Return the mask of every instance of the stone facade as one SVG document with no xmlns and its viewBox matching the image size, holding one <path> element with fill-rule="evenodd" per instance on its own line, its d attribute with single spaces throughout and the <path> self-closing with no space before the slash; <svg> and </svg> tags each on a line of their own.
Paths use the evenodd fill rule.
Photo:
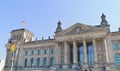
<svg viewBox="0 0 120 71">
<path fill-rule="evenodd" d="M 110 32 L 110 26 L 106 20 L 106 17 L 103 13 L 101 17 L 101 21 L 100 25 L 94 26 L 86 25 L 81 23 L 77 23 L 68 28 L 64 30 L 62 29 L 61 24 L 63 24 L 59 21 L 56 29 L 54 38 L 45 39 L 39 40 L 34 40 L 34 35 L 29 31 L 25 29 L 20 29 L 14 30 L 11 32 L 11 36 L 7 44 L 6 45 L 6 59 L 5 68 L 4 66 L 5 71 L 10 71 L 12 62 L 12 55 L 10 47 L 12 42 L 15 42 L 15 49 L 13 61 L 13 71 L 47 71 L 52 68 L 55 69 L 57 69 L 59 71 L 65 71 L 69 70 L 73 71 L 77 69 L 86 70 L 91 71 L 89 70 L 96 71 L 117 71 L 120 69 L 119 65 L 116 64 L 115 57 L 116 54 L 120 54 L 120 50 L 119 49 L 115 49 L 113 48 L 118 46 L 117 45 L 115 46 L 113 45 L 117 43 L 119 48 L 120 44 L 120 31 L 114 32 Z M 38 59 L 39 57 L 40 59 L 40 60 Z"/>
<path fill-rule="evenodd" d="M 4 71 L 4 67 L 5 61 L 0 59 L 0 71 Z"/>
</svg>

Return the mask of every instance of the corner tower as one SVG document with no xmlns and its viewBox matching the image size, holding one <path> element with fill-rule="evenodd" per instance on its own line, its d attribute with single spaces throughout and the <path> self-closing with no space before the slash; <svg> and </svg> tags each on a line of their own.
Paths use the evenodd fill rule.
<svg viewBox="0 0 120 71">
<path fill-rule="evenodd" d="M 12 30 L 11 32 L 11 36 L 9 40 L 9 42 L 16 42 L 17 41 L 19 43 L 23 43 L 27 42 L 32 41 L 34 40 L 34 36 L 33 33 L 32 33 L 29 31 L 23 28 L 22 29 Z"/>
<path fill-rule="evenodd" d="M 33 41 L 34 40 L 34 36 L 33 33 L 32 33 L 29 31 L 23 28 L 22 29 L 18 29 L 14 30 L 11 31 L 11 36 L 8 41 L 6 45 L 5 44 L 6 50 L 6 54 L 5 67 L 6 70 L 4 71 L 9 71 L 9 67 L 11 67 L 12 61 L 12 59 L 11 59 L 14 53 L 15 58 L 14 56 L 14 66 L 17 66 L 18 56 L 20 56 L 19 53 L 19 51 L 20 53 L 22 48 L 18 48 L 23 46 L 21 45 L 24 44 L 27 42 Z M 14 43 L 15 43 L 15 50 L 13 54 L 11 51 L 11 44 Z"/>
</svg>

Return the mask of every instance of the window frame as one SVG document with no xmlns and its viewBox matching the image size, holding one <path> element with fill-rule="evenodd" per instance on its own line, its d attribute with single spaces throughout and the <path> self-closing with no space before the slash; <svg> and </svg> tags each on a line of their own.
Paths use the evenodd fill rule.
<svg viewBox="0 0 120 71">
<path fill-rule="evenodd" d="M 50 60 L 50 64 L 52 67 L 55 63 L 55 61 L 54 57 L 51 57 Z"/>
<path fill-rule="evenodd" d="M 28 59 L 26 57 L 24 60 L 24 67 L 27 67 Z"/>
<path fill-rule="evenodd" d="M 118 50 L 119 48 L 119 43 L 114 43 L 114 50 Z"/>
<path fill-rule="evenodd" d="M 47 53 L 47 49 L 44 50 L 44 55 L 48 54 Z"/>
<path fill-rule="evenodd" d="M 31 60 L 30 65 L 33 66 L 34 66 L 34 58 L 31 58 L 30 62 Z"/>
<path fill-rule="evenodd" d="M 51 54 L 54 54 L 54 48 L 51 49 Z"/>
<path fill-rule="evenodd" d="M 116 53 L 115 56 L 115 64 L 118 66 L 120 66 L 120 53 Z"/>
<path fill-rule="evenodd" d="M 41 57 L 37 58 L 37 67 L 40 67 L 41 63 L 41 58 L 39 58 Z"/>
<path fill-rule="evenodd" d="M 37 50 L 37 55 L 41 55 L 41 50 Z"/>
<path fill-rule="evenodd" d="M 25 49 L 25 54 L 23 55 L 27 56 L 28 55 L 28 51 L 26 50 Z"/>
<path fill-rule="evenodd" d="M 34 50 L 31 50 L 31 55 L 34 55 Z"/>
</svg>

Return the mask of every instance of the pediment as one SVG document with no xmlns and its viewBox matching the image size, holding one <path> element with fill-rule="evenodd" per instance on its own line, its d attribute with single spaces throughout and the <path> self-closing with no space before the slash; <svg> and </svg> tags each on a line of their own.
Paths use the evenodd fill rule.
<svg viewBox="0 0 120 71">
<path fill-rule="evenodd" d="M 68 28 L 57 34 L 55 35 L 61 36 L 59 35 L 63 36 L 61 35 L 67 35 L 78 34 L 92 32 L 103 31 L 107 31 L 104 29 L 92 26 L 79 23 L 78 23 L 76 24 L 75 24 Z"/>
</svg>

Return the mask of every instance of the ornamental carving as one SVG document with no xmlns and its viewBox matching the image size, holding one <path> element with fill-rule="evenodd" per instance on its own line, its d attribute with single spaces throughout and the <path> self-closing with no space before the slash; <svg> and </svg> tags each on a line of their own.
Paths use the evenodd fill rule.
<svg viewBox="0 0 120 71">
<path fill-rule="evenodd" d="M 69 32 L 65 33 L 65 35 L 76 34 L 78 34 L 88 32 L 93 32 L 97 30 L 95 30 L 92 28 L 93 29 L 90 28 L 77 26 L 78 27 L 76 27 L 72 30 Z"/>
</svg>

